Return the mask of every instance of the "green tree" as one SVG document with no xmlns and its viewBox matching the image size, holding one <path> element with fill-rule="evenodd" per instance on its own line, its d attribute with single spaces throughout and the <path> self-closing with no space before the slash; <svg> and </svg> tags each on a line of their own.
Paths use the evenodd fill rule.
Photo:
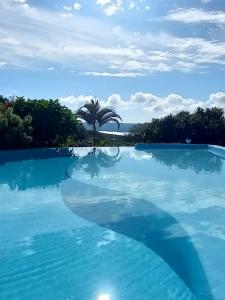
<svg viewBox="0 0 225 300">
<path fill-rule="evenodd" d="M 31 144 L 32 140 L 31 133 L 32 135 L 32 128 L 31 124 L 32 120 L 31 116 L 28 115 L 23 118 L 21 118 L 17 115 L 13 113 L 13 109 L 10 107 L 6 108 L 2 107 L 0 109 L 0 148 L 3 149 L 24 148 Z"/>
<path fill-rule="evenodd" d="M 13 105 L 14 111 L 17 114 L 22 118 L 28 114 L 32 116 L 33 138 L 33 146 L 37 147 L 47 147 L 64 146 L 73 145 L 75 140 L 76 141 L 84 135 L 84 129 L 80 121 L 78 121 L 76 116 L 66 107 L 61 105 L 58 100 L 35 100 L 37 99 L 31 100 L 30 99 L 26 100 L 22 97 L 17 97 L 15 100 Z"/>
<path fill-rule="evenodd" d="M 0 104 L 4 104 L 10 101 L 9 100 L 9 99 L 1 95 L 0 96 Z"/>
<path fill-rule="evenodd" d="M 193 138 L 192 135 L 191 118 L 191 114 L 188 112 L 182 111 L 180 112 L 174 116 L 175 122 L 175 130 L 176 134 L 175 138 L 175 142 L 182 143 L 183 143 L 186 138 Z"/>
<path fill-rule="evenodd" d="M 96 145 L 96 134 L 100 127 L 109 122 L 113 122 L 117 123 L 119 129 L 121 118 L 112 108 L 106 107 L 101 108 L 100 104 L 98 100 L 91 100 L 91 101 L 87 103 L 78 110 L 76 114 L 77 116 L 78 117 L 85 121 L 92 127 L 93 131 L 93 142 L 94 148 Z"/>
<path fill-rule="evenodd" d="M 215 108 L 208 108 L 204 110 L 202 108 L 198 108 L 191 116 L 192 139 L 194 143 L 199 143 L 216 144 L 214 143 L 221 145 L 225 143 L 225 124 L 224 113 L 222 109 L 213 107 Z"/>
<path fill-rule="evenodd" d="M 159 143 L 184 143 L 187 137 L 188 138 L 192 139 L 192 143 L 215 144 L 221 145 L 225 145 L 225 120 L 224 113 L 223 109 L 214 107 L 215 108 L 207 108 L 205 109 L 198 107 L 195 112 L 191 113 L 183 111 L 180 112 L 175 115 L 169 115 L 165 117 L 153 119 L 150 123 L 140 124 L 132 128 L 131 132 L 134 136 L 138 136 L 142 142 Z"/>
</svg>

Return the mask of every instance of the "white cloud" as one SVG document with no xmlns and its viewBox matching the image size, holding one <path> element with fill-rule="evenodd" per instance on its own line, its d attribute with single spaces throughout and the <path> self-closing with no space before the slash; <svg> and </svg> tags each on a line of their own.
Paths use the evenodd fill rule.
<svg viewBox="0 0 225 300">
<path fill-rule="evenodd" d="M 129 1 L 128 8 L 130 9 L 134 9 L 138 8 L 138 3 L 135 1 L 131 1 L 133 0 Z"/>
<path fill-rule="evenodd" d="M 51 66 L 53 67 L 48 67 L 47 69 L 48 71 L 52 71 L 55 70 L 55 67 Z"/>
<path fill-rule="evenodd" d="M 173 11 L 170 12 L 166 17 L 166 19 L 172 21 L 176 21 L 186 23 L 209 23 L 224 24 L 225 22 L 225 12 L 221 11 L 208 11 L 198 8 L 192 8 L 188 9 L 180 9 Z"/>
<path fill-rule="evenodd" d="M 73 5 L 75 10 L 80 10 L 81 8 L 81 4 L 77 2 L 75 2 L 74 5 Z"/>
<path fill-rule="evenodd" d="M 80 75 L 84 76 L 88 76 L 105 77 L 132 77 L 130 78 L 134 77 L 143 76 L 143 74 L 141 73 L 124 72 L 117 72 L 113 73 L 109 72 L 92 72 L 88 71 L 90 72 L 81 72 Z"/>
<path fill-rule="evenodd" d="M 119 12 L 123 12 L 126 13 L 128 9 L 129 10 L 138 10 L 142 8 L 145 10 L 150 10 L 150 6 L 146 4 L 147 0 L 96 0 L 96 4 L 100 6 L 101 7 L 103 12 L 107 15 L 110 16 L 114 15 Z"/>
<path fill-rule="evenodd" d="M 6 2 L 9 1 L 9 2 L 17 4 L 24 8 L 28 8 L 29 7 L 28 2 L 27 0 L 6 0 Z"/>
<path fill-rule="evenodd" d="M 0 61 L 0 67 L 3 67 L 7 65 L 7 62 L 3 61 Z"/>
<path fill-rule="evenodd" d="M 131 103 L 136 104 L 138 103 L 142 109 L 147 111 L 156 116 L 163 116 L 172 113 L 176 113 L 183 110 L 192 112 L 193 111 L 199 106 L 204 106 L 205 104 L 203 102 L 192 99 L 187 99 L 182 97 L 182 96 L 175 94 L 169 94 L 168 96 L 164 97 L 160 97 L 152 94 L 139 92 L 132 95 L 131 96 Z"/>
<path fill-rule="evenodd" d="M 69 12 L 72 11 L 72 7 L 70 6 L 65 5 L 64 7 L 63 5 L 63 8 L 64 10 Z"/>
<path fill-rule="evenodd" d="M 209 96 L 209 100 L 212 106 L 213 105 L 218 106 L 222 107 L 221 106 L 225 108 L 225 93 L 223 92 L 217 92 L 219 93 L 212 94 Z"/>
<path fill-rule="evenodd" d="M 27 2 L 27 0 L 11 0 L 16 3 L 20 3 L 23 4 Z"/>
<path fill-rule="evenodd" d="M 148 105 L 152 105 L 158 102 L 158 97 L 152 94 L 140 92 L 138 92 L 136 93 L 131 95 L 131 103 L 144 104 Z"/>
<path fill-rule="evenodd" d="M 99 20 L 78 15 L 74 16 L 70 12 L 63 15 L 61 12 L 31 7 L 16 6 L 9 2 L 0 2 L 0 52 L 2 61 L 7 61 L 10 67 L 47 70 L 48 66 L 54 65 L 57 69 L 63 69 L 78 74 L 88 76 L 123 77 L 129 77 L 148 76 L 157 72 L 167 72 L 176 71 L 187 72 L 207 70 L 211 65 L 224 68 L 225 62 L 225 42 L 207 40 L 202 38 L 179 38 L 162 32 L 158 33 L 136 33 L 125 30 L 120 26 L 115 26 Z M 98 0 L 98 4 L 104 7 L 116 3 L 109 0 Z M 18 25 L 13 27 L 8 25 L 14 23 Z"/>
<path fill-rule="evenodd" d="M 66 106 L 73 111 L 75 111 L 82 106 L 87 102 L 91 101 L 89 100 L 96 98 L 91 95 L 88 96 L 84 95 L 77 96 L 71 95 L 69 96 L 60 98 L 60 102 L 61 104 Z"/>
<path fill-rule="evenodd" d="M 167 115 L 171 113 L 174 114 L 184 110 L 185 111 L 193 112 L 199 107 L 207 108 L 208 107 L 220 107 L 225 109 L 225 92 L 220 92 L 209 95 L 208 99 L 205 99 L 205 101 L 189 98 L 185 98 L 180 95 L 176 94 L 169 94 L 168 96 L 162 97 L 149 93 L 140 92 L 136 92 L 129 97 L 129 99 L 125 100 L 122 98 L 120 94 L 113 94 L 108 97 L 108 99 L 100 99 L 101 105 L 114 107 L 122 117 L 124 122 L 139 122 L 150 121 L 154 117 L 161 117 Z M 75 111 L 85 103 L 90 100 L 96 98 L 91 95 L 87 96 L 83 95 L 78 96 L 73 95 L 66 97 L 60 98 L 60 103 L 68 107 L 72 110 Z"/>
<path fill-rule="evenodd" d="M 96 0 L 96 4 L 97 4 L 103 7 L 106 6 L 106 5 L 111 3 L 111 0 Z"/>
<path fill-rule="evenodd" d="M 96 0 L 96 4 L 101 6 L 100 7 L 104 10 L 103 11 L 107 16 L 111 16 L 122 10 L 122 0 Z"/>
<path fill-rule="evenodd" d="M 124 105 L 125 103 L 125 101 L 123 101 L 121 95 L 117 94 L 112 94 L 112 95 L 108 97 L 108 99 L 106 103 L 107 106 L 117 107 L 121 106 L 120 107 Z"/>
</svg>

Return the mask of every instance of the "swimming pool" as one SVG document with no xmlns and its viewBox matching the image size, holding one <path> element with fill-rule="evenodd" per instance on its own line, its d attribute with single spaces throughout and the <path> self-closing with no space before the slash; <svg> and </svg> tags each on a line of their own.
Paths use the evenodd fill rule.
<svg viewBox="0 0 225 300">
<path fill-rule="evenodd" d="M 214 153 L 209 149 L 148 149 L 136 150 L 132 147 L 119 148 L 98 148 L 46 149 L 0 152 L 0 299 L 42 300 L 46 299 L 79 300 L 105 300 L 194 299 L 201 300 L 224 299 L 225 289 L 225 162 L 224 156 Z"/>
</svg>

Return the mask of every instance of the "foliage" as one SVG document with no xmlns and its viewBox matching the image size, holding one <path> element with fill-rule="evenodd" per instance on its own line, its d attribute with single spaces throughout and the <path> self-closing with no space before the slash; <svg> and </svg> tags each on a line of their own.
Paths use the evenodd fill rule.
<svg viewBox="0 0 225 300">
<path fill-rule="evenodd" d="M 72 146 L 78 144 L 86 135 L 86 131 L 81 123 L 73 113 L 67 108 L 61 105 L 58 100 L 39 100 L 35 99 L 33 100 L 22 97 L 6 98 L 0 95 L 0 126 L 1 138 L 0 147 L 1 149 L 33 147 L 51 147 Z"/>
<path fill-rule="evenodd" d="M 193 113 L 182 111 L 174 115 L 169 115 L 162 118 L 156 118 L 147 123 L 135 125 L 131 130 L 129 136 L 120 136 L 105 134 L 97 131 L 100 127 L 108 122 L 115 122 L 119 128 L 121 118 L 112 108 L 104 107 L 102 108 L 98 100 L 93 100 L 79 109 L 76 115 L 68 108 L 60 104 L 58 100 L 36 100 L 26 99 L 22 97 L 8 98 L 0 96 L 0 149 L 5 149 L 33 147 L 50 147 L 75 146 L 91 146 L 94 141 L 94 146 L 106 146 L 133 145 L 138 142 L 161 143 L 185 143 L 186 138 L 190 138 L 193 143 L 200 143 L 225 145 L 225 118 L 223 110 L 217 107 L 204 109 L 199 108 Z M 77 118 L 85 120 L 91 127 L 92 131 L 88 132 Z"/>
<path fill-rule="evenodd" d="M 199 108 L 193 113 L 186 112 L 184 111 L 180 112 L 175 115 L 169 115 L 163 118 L 154 119 L 149 123 L 140 124 L 136 125 L 131 129 L 130 134 L 133 138 L 135 140 L 139 142 L 162 143 L 184 143 L 187 137 L 188 138 L 192 139 L 192 143 L 199 143 L 212 144 L 225 145 L 225 118 L 223 109 L 214 107 L 205 109 Z"/>
<path fill-rule="evenodd" d="M 0 96 L 0 104 L 5 104 L 10 101 L 9 100 L 9 99 L 1 95 Z"/>
<path fill-rule="evenodd" d="M 6 107 L 1 106 L 0 111 L 0 147 L 1 149 L 16 148 L 22 148 L 26 147 L 31 144 L 32 140 L 32 129 L 31 124 L 32 120 L 31 116 L 28 115 L 23 118 L 21 118 L 17 115 L 13 113 L 13 109 L 10 107 Z"/>
<path fill-rule="evenodd" d="M 91 101 L 87 103 L 77 111 L 77 117 L 78 117 L 85 121 L 92 127 L 93 131 L 93 141 L 94 147 L 96 144 L 96 134 L 98 129 L 105 124 L 109 122 L 113 122 L 117 123 L 119 129 L 121 118 L 112 108 L 107 107 L 101 108 L 100 104 L 98 100 L 91 100 Z"/>
<path fill-rule="evenodd" d="M 16 114 L 23 118 L 28 114 L 32 116 L 33 138 L 33 146 L 37 147 L 44 146 L 66 146 L 71 145 L 80 138 L 84 135 L 84 129 L 81 123 L 77 119 L 75 115 L 66 107 L 61 105 L 58 100 L 29 100 L 31 99 L 26 100 L 22 97 L 17 97 L 13 104 L 13 109 Z"/>
</svg>

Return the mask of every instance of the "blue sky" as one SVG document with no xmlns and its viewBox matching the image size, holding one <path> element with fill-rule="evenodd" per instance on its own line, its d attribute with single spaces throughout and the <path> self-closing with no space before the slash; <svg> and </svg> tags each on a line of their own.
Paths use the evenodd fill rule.
<svg viewBox="0 0 225 300">
<path fill-rule="evenodd" d="M 112 105 L 118 110 L 125 122 L 143 122 L 155 117 L 177 112 L 183 109 L 193 111 L 197 106 L 208 107 L 216 106 L 225 107 L 225 90 L 224 86 L 225 70 L 225 0 L 76 0 L 0 0 L 0 95 L 21 95 L 32 98 L 59 98 L 62 103 L 75 110 L 86 101 L 93 97 L 99 98 L 103 105 Z"/>
</svg>

